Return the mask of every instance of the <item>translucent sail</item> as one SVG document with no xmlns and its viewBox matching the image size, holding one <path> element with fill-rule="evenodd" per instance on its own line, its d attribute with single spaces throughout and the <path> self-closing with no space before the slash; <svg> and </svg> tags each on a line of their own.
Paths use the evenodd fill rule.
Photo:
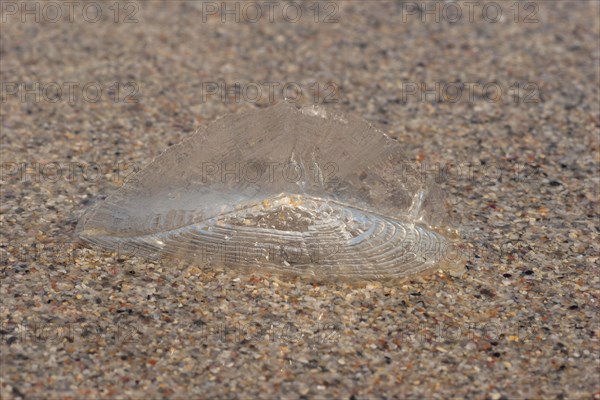
<svg viewBox="0 0 600 400">
<path fill-rule="evenodd" d="M 221 118 L 176 145 L 169 148 L 104 201 L 87 212 L 78 224 L 78 234 L 86 242 L 116 251 L 124 249 L 137 255 L 153 258 L 173 257 L 203 265 L 215 265 L 321 276 L 378 279 L 409 276 L 429 269 L 462 262 L 454 255 L 445 219 L 447 214 L 440 194 L 433 184 L 418 174 L 403 155 L 401 145 L 359 118 L 334 114 L 313 106 L 299 109 L 285 102 L 267 109 Z"/>
</svg>

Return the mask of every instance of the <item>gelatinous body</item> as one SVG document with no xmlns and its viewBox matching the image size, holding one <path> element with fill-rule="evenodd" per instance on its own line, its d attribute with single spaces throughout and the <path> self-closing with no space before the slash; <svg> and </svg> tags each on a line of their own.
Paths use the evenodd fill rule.
<svg viewBox="0 0 600 400">
<path fill-rule="evenodd" d="M 218 120 L 176 145 L 169 148 L 149 165 L 129 180 L 114 194 L 85 214 L 78 226 L 78 233 L 83 240 L 105 248 L 153 258 L 168 256 L 191 261 L 200 265 L 215 265 L 330 277 L 350 277 L 377 279 L 409 276 L 432 268 L 459 263 L 460 258 L 445 226 L 446 212 L 437 188 L 414 170 L 402 153 L 401 145 L 360 119 L 331 114 L 314 107 L 299 109 L 283 103 L 270 108 L 246 114 L 228 116 Z"/>
</svg>

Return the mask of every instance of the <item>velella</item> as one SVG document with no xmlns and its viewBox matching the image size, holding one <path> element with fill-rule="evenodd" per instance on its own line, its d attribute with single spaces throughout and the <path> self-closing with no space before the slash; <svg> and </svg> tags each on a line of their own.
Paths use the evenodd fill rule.
<svg viewBox="0 0 600 400">
<path fill-rule="evenodd" d="M 409 277 L 432 269 L 452 267 L 462 262 L 455 240 L 456 236 L 448 224 L 448 214 L 441 192 L 434 182 L 418 172 L 404 154 L 401 143 L 389 137 L 362 119 L 351 115 L 343 115 L 315 106 L 299 108 L 283 102 L 269 108 L 223 117 L 201 128 L 194 134 L 167 149 L 114 193 L 87 211 L 79 221 L 76 234 L 90 245 L 152 259 L 175 259 L 210 267 L 237 268 L 241 271 L 265 271 L 331 278 L 385 279 Z"/>
</svg>

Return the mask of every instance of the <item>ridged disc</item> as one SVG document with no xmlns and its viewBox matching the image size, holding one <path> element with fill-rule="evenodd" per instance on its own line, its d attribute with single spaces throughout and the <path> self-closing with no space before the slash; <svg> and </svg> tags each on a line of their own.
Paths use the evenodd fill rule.
<svg viewBox="0 0 600 400">
<path fill-rule="evenodd" d="M 376 279 L 408 276 L 440 265 L 460 262 L 441 224 L 445 213 L 439 194 L 429 183 L 416 174 L 403 156 L 399 144 L 360 120 L 326 114 L 314 108 L 299 110 L 284 103 L 264 111 L 221 119 L 177 145 L 170 148 L 105 201 L 86 213 L 77 229 L 82 240 L 105 248 L 151 258 L 167 256 L 187 260 L 200 265 L 215 265 L 319 276 Z"/>
</svg>

